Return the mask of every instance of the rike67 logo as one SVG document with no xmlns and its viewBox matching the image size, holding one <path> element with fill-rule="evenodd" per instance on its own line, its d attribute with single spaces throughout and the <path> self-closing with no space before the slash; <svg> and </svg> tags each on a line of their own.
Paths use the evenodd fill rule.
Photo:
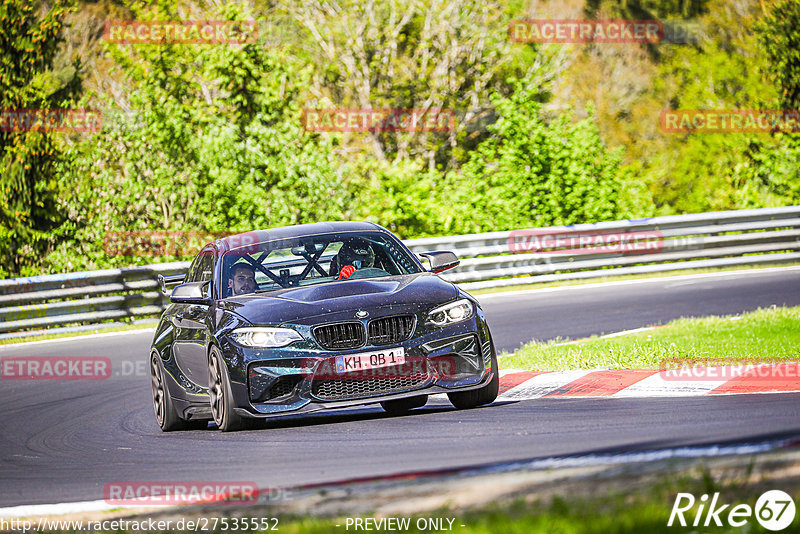
<svg viewBox="0 0 800 534">
<path fill-rule="evenodd" d="M 667 525 L 668 527 L 677 526 L 707 527 L 712 526 L 722 527 L 726 525 L 733 527 L 744 527 L 754 518 L 765 529 L 772 531 L 782 531 L 789 527 L 795 519 L 796 509 L 794 501 L 791 496 L 781 490 L 770 490 L 761 495 L 756 502 L 755 507 L 745 504 L 732 505 L 720 503 L 720 493 L 714 493 L 710 498 L 706 493 L 698 499 L 691 493 L 678 493 L 674 502 Z"/>
</svg>

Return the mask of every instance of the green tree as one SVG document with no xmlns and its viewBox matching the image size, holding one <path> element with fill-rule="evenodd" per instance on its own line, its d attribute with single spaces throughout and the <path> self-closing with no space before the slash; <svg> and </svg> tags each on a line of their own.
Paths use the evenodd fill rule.
<svg viewBox="0 0 800 534">
<path fill-rule="evenodd" d="M 303 131 L 301 93 L 310 73 L 280 51 L 262 41 L 241 45 L 187 45 L 155 44 L 109 47 L 109 53 L 125 78 L 127 98 L 109 104 L 121 119 L 108 122 L 101 133 L 75 149 L 76 163 L 69 171 L 81 184 L 70 204 L 82 206 L 81 233 L 74 244 L 66 244 L 52 259 L 55 268 L 75 268 L 73 246 L 80 248 L 87 267 L 168 260 L 172 257 L 110 257 L 103 248 L 106 235 L 130 231 L 149 230 L 180 232 L 233 232 L 346 217 L 347 190 L 342 177 L 344 169 L 333 160 L 334 139 Z M 169 14 L 144 9 L 136 17 L 168 19 Z M 225 17 L 238 19 L 243 15 L 235 11 L 206 15 L 210 19 Z M 196 253 L 196 249 L 183 250 L 184 256 Z"/>
<path fill-rule="evenodd" d="M 627 173 L 620 166 L 621 150 L 610 150 L 603 144 L 590 109 L 588 119 L 574 122 L 569 112 L 550 119 L 533 96 L 538 90 L 525 80 L 512 83 L 514 91 L 510 97 L 494 96 L 493 100 L 500 117 L 489 129 L 491 136 L 479 146 L 463 169 L 463 175 L 458 178 L 461 200 L 458 204 L 466 215 L 461 230 L 467 232 L 486 231 L 561 224 L 569 224 L 619 219 L 642 213 L 633 206 L 643 205 Z"/>
<path fill-rule="evenodd" d="M 534 75 L 544 80 L 554 77 L 563 58 L 553 52 L 559 48 L 513 43 L 508 36 L 508 23 L 522 13 L 522 2 L 489 0 L 332 0 L 283 0 L 275 3 L 299 25 L 296 38 L 313 45 L 309 51 L 293 44 L 293 50 L 316 64 L 312 88 L 320 101 L 319 106 L 370 109 L 402 108 L 455 110 L 458 121 L 448 133 L 360 133 L 345 138 L 379 161 L 424 160 L 429 168 L 446 168 L 459 165 L 466 157 L 465 151 L 473 148 L 487 134 L 482 124 L 493 115 L 488 97 L 491 92 L 507 93 L 506 77 Z M 546 99 L 546 90 L 536 98 Z"/>
<path fill-rule="evenodd" d="M 768 63 L 767 74 L 775 83 L 780 93 L 780 104 L 783 109 L 792 110 L 800 110 L 800 0 L 778 0 L 769 5 L 768 10 L 758 24 L 756 28 L 760 43 L 766 54 Z"/>
<path fill-rule="evenodd" d="M 56 240 L 68 230 L 69 224 L 57 200 L 65 184 L 59 182 L 56 170 L 64 156 L 64 145 L 59 138 L 62 134 L 37 128 L 30 130 L 5 127 L 0 134 L 0 276 L 34 273 L 41 259 L 52 247 Z M 77 61 L 60 69 L 54 66 L 65 18 L 72 5 L 69 0 L 56 0 L 39 19 L 37 15 L 48 5 L 28 0 L 1 0 L 0 8 L 0 109 L 4 113 L 15 110 L 32 109 L 62 109 L 72 106 L 81 90 L 80 65 Z"/>
<path fill-rule="evenodd" d="M 800 0 L 779 0 L 770 4 L 768 10 L 756 27 L 759 42 L 767 58 L 766 74 L 768 78 L 774 82 L 779 96 L 777 100 L 779 106 L 800 121 Z M 793 132 L 775 132 L 773 141 L 756 154 L 759 163 L 758 172 L 754 173 L 753 179 L 766 186 L 770 192 L 782 199 L 784 203 L 800 204 L 800 133 L 796 124 Z"/>
<path fill-rule="evenodd" d="M 452 195 L 453 191 L 443 179 L 439 171 L 427 168 L 422 160 L 407 160 L 391 164 L 366 158 L 356 162 L 354 176 L 349 185 L 355 200 L 353 214 L 356 218 L 378 223 L 404 238 L 445 235 L 453 231 L 455 219 Z"/>
<path fill-rule="evenodd" d="M 708 132 L 676 133 L 663 133 L 652 140 L 650 155 L 635 163 L 635 169 L 647 180 L 658 208 L 665 213 L 684 213 L 761 207 L 785 203 L 783 199 L 766 185 L 768 156 L 778 141 L 768 133 Z M 708 12 L 699 19 L 704 38 L 694 44 L 668 48 L 660 65 L 652 90 L 663 102 L 662 109 L 735 110 L 774 109 L 778 93 L 773 84 L 763 76 L 762 70 L 766 65 L 765 56 L 759 48 L 756 28 L 761 9 L 760 4 L 754 0 L 737 3 L 713 0 L 707 4 Z M 656 124 L 658 110 L 652 110 L 651 119 Z"/>
</svg>

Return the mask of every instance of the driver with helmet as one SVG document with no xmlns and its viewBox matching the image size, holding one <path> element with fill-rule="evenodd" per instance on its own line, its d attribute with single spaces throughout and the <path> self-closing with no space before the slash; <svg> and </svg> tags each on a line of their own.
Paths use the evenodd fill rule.
<svg viewBox="0 0 800 534">
<path fill-rule="evenodd" d="M 373 267 L 375 260 L 375 254 L 370 244 L 363 239 L 355 238 L 344 243 L 332 262 L 332 274 L 338 270 L 338 276 L 335 280 L 342 280 L 350 278 L 355 271 L 359 269 L 364 269 Z"/>
</svg>

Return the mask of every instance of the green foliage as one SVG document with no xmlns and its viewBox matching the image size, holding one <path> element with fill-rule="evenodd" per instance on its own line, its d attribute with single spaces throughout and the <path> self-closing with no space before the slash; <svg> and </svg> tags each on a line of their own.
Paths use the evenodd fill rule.
<svg viewBox="0 0 800 534">
<path fill-rule="evenodd" d="M 607 150 L 601 139 L 590 110 L 588 118 L 574 123 L 569 112 L 548 120 L 542 106 L 534 97 L 538 89 L 524 80 L 511 82 L 515 91 L 508 97 L 494 95 L 493 102 L 501 118 L 488 129 L 492 135 L 473 152 L 459 180 L 460 202 L 467 218 L 460 227 L 464 232 L 483 231 L 620 219 L 641 213 L 641 209 L 633 207 L 630 176 L 620 167 L 621 150 Z"/>
<path fill-rule="evenodd" d="M 349 0 L 257 2 L 252 8 L 233 3 L 154 0 L 128 8 L 112 2 L 82 3 L 86 11 L 70 19 L 68 0 L 57 0 L 47 12 L 36 2 L 0 0 L 0 109 L 86 107 L 104 109 L 104 128 L 93 136 L 45 132 L 0 133 L 0 276 L 168 261 L 176 256 L 124 256 L 109 254 L 103 243 L 109 234 L 136 231 L 185 232 L 232 232 L 329 219 L 360 219 L 378 222 L 406 238 L 726 209 L 800 203 L 800 142 L 796 133 L 671 134 L 657 129 L 661 109 L 768 109 L 800 107 L 800 1 L 677 0 L 587 1 L 583 12 L 601 18 L 697 19 L 703 38 L 692 44 L 562 46 L 514 43 L 507 38 L 508 21 L 535 14 L 529 2 L 397 0 L 366 3 Z M 259 18 L 260 40 L 244 45 L 101 45 L 98 30 L 108 18 L 240 20 Z M 449 133 L 311 133 L 303 130 L 302 110 L 314 108 L 442 108 L 456 110 L 457 127 Z M 65 64 L 66 50 L 82 50 L 93 70 L 87 80 L 93 90 L 82 95 L 79 63 Z M 64 20 L 77 20 L 75 28 L 62 32 Z M 178 257 L 187 258 L 195 249 L 184 249 Z"/>
<path fill-rule="evenodd" d="M 645 177 L 650 186 L 656 205 L 665 213 L 686 213 L 783 205 L 798 201 L 792 186 L 798 171 L 796 153 L 789 136 L 764 133 L 697 133 L 666 133 L 651 147 L 649 159 L 634 164 L 634 169 Z M 709 12 L 700 19 L 704 37 L 696 46 L 675 46 L 667 53 L 659 66 L 659 77 L 652 90 L 663 98 L 670 109 L 728 110 L 777 109 L 780 93 L 761 73 L 767 69 L 772 70 L 758 45 L 759 39 L 765 40 L 763 24 L 757 23 L 762 8 L 756 2 L 730 3 L 715 1 L 708 4 Z"/>
<path fill-rule="evenodd" d="M 258 42 L 239 46 L 181 45 L 146 45 L 112 48 L 110 52 L 124 73 L 130 92 L 126 106 L 135 111 L 131 116 L 117 113 L 102 132 L 74 151 L 75 163 L 69 171 L 79 184 L 72 203 L 83 206 L 84 225 L 76 240 L 49 260 L 59 268 L 76 268 L 73 246 L 83 250 L 84 267 L 172 259 L 168 257 L 109 256 L 103 245 L 106 236 L 128 231 L 155 230 L 174 232 L 234 232 L 345 217 L 346 192 L 332 157 L 332 141 L 301 130 L 299 92 L 308 73 L 281 54 Z M 187 257 L 197 252 L 192 249 L 182 251 Z"/>
<path fill-rule="evenodd" d="M 56 172 L 63 155 L 63 145 L 58 138 L 61 134 L 34 129 L 29 131 L 0 131 L 0 249 L 0 274 L 36 272 L 41 256 L 47 253 L 55 240 L 69 229 L 57 200 L 63 187 Z M 0 23 L 3 29 L 0 35 L 0 111 L 35 109 L 43 110 L 69 108 L 80 91 L 79 63 L 54 71 L 54 61 L 60 43 L 63 21 L 72 4 L 67 0 L 59 0 L 39 19 L 40 3 L 27 0 L 3 0 L 0 4 Z"/>
<path fill-rule="evenodd" d="M 779 95 L 777 102 L 779 108 L 795 114 L 800 113 L 800 0 L 780 0 L 771 4 L 768 11 L 755 27 L 759 42 L 767 58 L 767 65 L 764 69 L 769 79 L 773 80 Z M 762 184 L 772 194 L 786 203 L 800 204 L 800 135 L 795 129 L 794 133 L 776 133 L 769 144 L 754 152 L 748 171 L 751 182 Z"/>
<path fill-rule="evenodd" d="M 616 2 L 605 0 L 587 0 L 586 5 L 586 11 L 595 16 L 602 10 L 608 10 L 612 16 L 633 19 L 658 19 L 678 17 L 688 18 L 696 16 L 703 12 L 708 0 L 628 0 L 624 2 Z"/>
<path fill-rule="evenodd" d="M 511 89 L 504 81 L 511 76 L 523 77 L 534 72 L 544 79 L 553 76 L 552 49 L 512 43 L 507 36 L 508 22 L 520 13 L 520 1 L 476 0 L 398 0 L 371 2 L 340 0 L 322 4 L 314 0 L 286 0 L 275 3 L 299 25 L 297 38 L 303 41 L 301 56 L 318 65 L 313 77 L 313 91 L 321 102 L 333 102 L 332 107 L 386 109 L 453 109 L 459 118 L 452 132 L 382 133 L 359 134 L 352 144 L 363 144 L 378 161 L 425 160 L 428 166 L 447 168 L 459 165 L 486 133 L 479 123 L 479 112 L 490 106 L 489 95 L 495 91 L 506 95 Z"/>
<path fill-rule="evenodd" d="M 355 172 L 349 186 L 355 200 L 353 214 L 356 218 L 381 224 L 403 238 L 444 235 L 454 231 L 456 220 L 460 215 L 461 210 L 452 201 L 452 191 L 442 179 L 441 173 L 435 170 L 424 168 L 422 161 L 405 161 L 395 164 L 380 163 L 373 160 L 362 160 Z"/>
<path fill-rule="evenodd" d="M 770 5 L 769 10 L 759 22 L 756 28 L 759 34 L 759 40 L 765 51 L 769 62 L 768 75 L 776 84 L 780 92 L 781 108 L 791 110 L 800 110 L 800 0 L 778 0 Z"/>
</svg>

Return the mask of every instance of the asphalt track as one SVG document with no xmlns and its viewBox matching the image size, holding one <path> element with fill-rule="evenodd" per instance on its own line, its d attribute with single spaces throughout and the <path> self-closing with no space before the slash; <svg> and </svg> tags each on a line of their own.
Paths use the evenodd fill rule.
<svg viewBox="0 0 800 534">
<path fill-rule="evenodd" d="M 124 481 L 248 481 L 263 487 L 283 487 L 402 472 L 540 459 L 555 456 L 640 452 L 674 447 L 748 443 L 800 439 L 800 394 L 774 394 L 679 398 L 540 399 L 496 404 L 471 411 L 457 411 L 444 401 L 431 400 L 425 408 L 407 416 L 389 417 L 379 407 L 271 422 L 264 428 L 231 434 L 209 430 L 161 434 L 153 417 L 146 358 L 151 336 L 149 331 L 0 347 L 0 356 L 103 356 L 111 359 L 114 373 L 109 379 L 92 381 L 0 381 L 3 415 L 0 419 L 0 507 L 103 499 L 103 488 L 108 483 Z M 736 313 L 770 305 L 800 306 L 800 268 L 596 286 L 579 286 L 481 297 L 499 350 L 512 350 L 529 339 L 575 338 L 662 323 L 678 317 Z"/>
</svg>

